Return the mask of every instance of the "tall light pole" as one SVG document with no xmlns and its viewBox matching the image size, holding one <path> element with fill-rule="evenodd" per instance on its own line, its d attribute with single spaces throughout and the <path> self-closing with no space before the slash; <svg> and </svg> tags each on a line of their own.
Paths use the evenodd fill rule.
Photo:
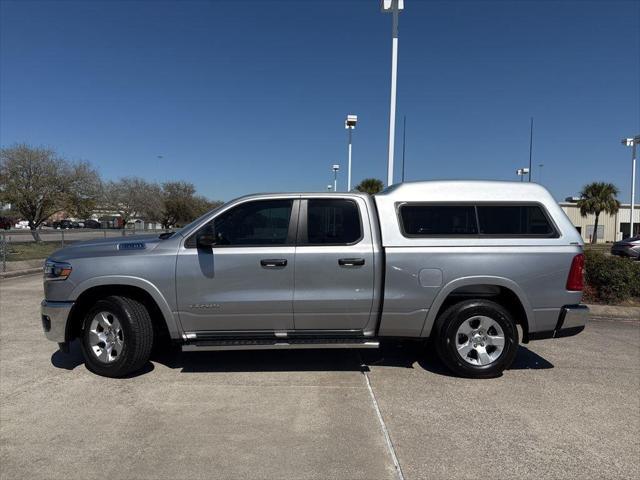
<svg viewBox="0 0 640 480">
<path fill-rule="evenodd" d="M 403 127 L 403 134 L 402 155 L 402 165 L 401 182 L 405 183 L 404 182 L 405 178 L 405 158 L 406 136 L 406 115 L 404 116 Z"/>
<path fill-rule="evenodd" d="M 345 121 L 345 127 L 348 131 L 348 185 L 347 192 L 351 191 L 352 167 L 352 132 L 356 125 L 357 121 L 357 115 L 350 115 L 352 114 L 348 115 Z"/>
<path fill-rule="evenodd" d="M 628 147 L 632 147 L 632 174 L 631 179 L 632 183 L 631 188 L 630 215 L 630 237 L 634 237 L 634 217 L 635 187 L 636 165 L 636 147 L 640 142 L 640 135 L 634 136 L 636 137 L 622 139 L 622 144 Z"/>
<path fill-rule="evenodd" d="M 404 8 L 404 0 L 382 0 L 381 5 L 382 11 L 388 13 L 392 13 L 393 18 L 392 25 L 392 52 L 390 110 L 389 123 L 388 163 L 387 186 L 391 186 L 393 183 L 394 157 L 395 131 L 396 100 L 397 80 L 397 66 L 398 44 L 398 18 L 399 14 Z"/>
<path fill-rule="evenodd" d="M 334 173 L 334 182 L 333 191 L 336 192 L 337 192 L 337 174 L 339 170 L 340 166 L 338 164 L 334 164 L 332 167 L 332 169 Z"/>
<path fill-rule="evenodd" d="M 529 168 L 528 181 L 531 182 L 532 180 L 531 176 L 532 168 L 532 157 L 533 135 L 533 117 L 531 117 L 530 124 L 530 138 L 529 159 Z"/>
</svg>

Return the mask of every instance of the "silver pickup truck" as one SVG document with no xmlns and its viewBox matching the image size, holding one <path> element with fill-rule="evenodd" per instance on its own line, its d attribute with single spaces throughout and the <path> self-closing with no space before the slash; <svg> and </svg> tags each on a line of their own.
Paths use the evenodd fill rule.
<svg viewBox="0 0 640 480">
<path fill-rule="evenodd" d="M 178 230 L 157 236 L 131 237 L 77 243 L 54 253 L 46 262 L 41 317 L 46 337 L 68 352 L 70 341 L 79 338 L 87 366 L 97 374 L 116 377 L 131 374 L 148 362 L 153 344 L 164 336 L 181 345 L 183 351 L 296 348 L 377 348 L 381 340 L 392 337 L 419 340 L 434 347 L 447 368 L 464 377 L 490 377 L 498 375 L 513 362 L 520 341 L 575 335 L 584 329 L 589 310 L 581 304 L 584 262 L 582 238 L 546 189 L 536 184 L 475 181 L 436 181 L 397 184 L 374 196 L 357 193 L 294 193 L 250 195 L 231 201 Z"/>
</svg>

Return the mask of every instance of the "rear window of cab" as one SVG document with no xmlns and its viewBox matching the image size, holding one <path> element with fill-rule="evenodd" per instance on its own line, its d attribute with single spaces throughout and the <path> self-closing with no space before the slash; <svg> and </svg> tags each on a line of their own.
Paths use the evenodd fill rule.
<svg viewBox="0 0 640 480">
<path fill-rule="evenodd" d="M 482 236 L 512 238 L 516 237 L 553 238 L 557 237 L 558 233 L 549 216 L 542 206 L 537 204 L 430 204 L 406 203 L 399 206 L 399 216 L 401 231 L 405 237 L 422 237 L 441 236 L 457 237 Z"/>
</svg>

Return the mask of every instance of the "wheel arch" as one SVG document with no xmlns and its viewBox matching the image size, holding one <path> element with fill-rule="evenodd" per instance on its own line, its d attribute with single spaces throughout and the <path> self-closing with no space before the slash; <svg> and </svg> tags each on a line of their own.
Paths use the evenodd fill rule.
<svg viewBox="0 0 640 480">
<path fill-rule="evenodd" d="M 160 291 L 152 284 L 146 280 L 135 277 L 104 276 L 106 277 L 95 277 L 80 284 L 74 289 L 69 298 L 75 302 L 70 314 L 70 320 L 67 324 L 66 339 L 70 340 L 77 337 L 82 324 L 82 315 L 91 304 L 97 299 L 112 295 L 127 296 L 141 301 L 148 309 L 154 326 L 161 327 L 157 330 L 173 339 L 180 338 L 180 329 L 168 303 Z"/>
<path fill-rule="evenodd" d="M 528 342 L 528 331 L 535 331 L 535 319 L 533 310 L 525 294 L 517 283 L 507 278 L 490 276 L 474 276 L 461 278 L 451 281 L 442 288 L 430 307 L 421 333 L 421 337 L 428 337 L 431 332 L 437 318 L 448 307 L 456 303 L 473 298 L 474 288 L 481 292 L 478 296 L 496 301 L 509 310 L 517 324 L 521 325 L 524 334 L 523 341 Z"/>
</svg>

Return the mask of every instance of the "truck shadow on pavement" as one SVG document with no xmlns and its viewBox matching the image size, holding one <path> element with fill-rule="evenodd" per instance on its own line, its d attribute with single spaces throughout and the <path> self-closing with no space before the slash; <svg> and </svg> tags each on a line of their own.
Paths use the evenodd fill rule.
<svg viewBox="0 0 640 480">
<path fill-rule="evenodd" d="M 355 371 L 364 372 L 369 371 L 369 366 L 383 366 L 403 368 L 419 368 L 438 375 L 453 376 L 437 357 L 433 349 L 427 348 L 415 342 L 386 342 L 377 350 L 274 350 L 201 352 L 183 353 L 176 348 L 155 352 L 146 366 L 131 377 L 147 374 L 155 369 L 152 361 L 172 369 L 179 369 L 181 373 L 228 372 L 254 372 Z M 537 369 L 554 369 L 554 364 L 522 345 L 518 349 L 516 358 L 509 370 Z M 57 368 L 71 370 L 85 363 L 78 340 L 70 344 L 70 351 L 67 355 L 57 350 L 51 357 L 51 364 Z"/>
</svg>

